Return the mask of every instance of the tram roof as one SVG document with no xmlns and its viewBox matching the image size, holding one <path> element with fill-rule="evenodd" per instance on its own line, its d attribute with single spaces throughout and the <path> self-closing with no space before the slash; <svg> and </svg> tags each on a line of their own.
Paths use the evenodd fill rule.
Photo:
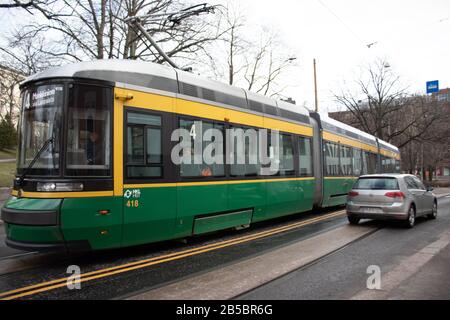
<svg viewBox="0 0 450 320">
<path fill-rule="evenodd" d="M 395 152 L 398 153 L 399 151 L 398 147 L 395 146 L 387 142 L 380 139 L 378 139 L 379 142 L 381 146 L 382 147 L 384 148 Z"/>
<path fill-rule="evenodd" d="M 324 128 L 326 130 L 332 131 L 343 134 L 353 136 L 352 133 L 356 134 L 361 141 L 366 142 L 370 142 L 375 145 L 377 140 L 381 147 L 388 150 L 398 153 L 399 149 L 395 146 L 373 136 L 368 133 L 353 127 L 334 119 L 329 117 L 328 114 L 320 113 L 320 117 Z"/>
<path fill-rule="evenodd" d="M 176 80 L 176 72 L 172 69 L 159 64 L 145 62 L 133 60 L 124 60 L 106 59 L 104 60 L 99 60 L 83 62 L 79 62 L 57 67 L 50 68 L 46 70 L 33 75 L 27 78 L 23 83 L 51 78 L 72 77 L 88 77 L 100 80 L 110 80 L 103 78 L 101 72 L 103 71 L 116 72 L 130 72 L 137 75 L 141 74 L 156 75 L 175 80 Z"/>
<path fill-rule="evenodd" d="M 128 84 L 186 96 L 192 99 L 198 99 L 250 110 L 256 112 L 285 118 L 309 124 L 309 113 L 307 109 L 301 106 L 277 100 L 236 87 L 163 65 L 149 62 L 133 60 L 114 60 L 98 60 L 86 62 L 80 62 L 52 68 L 28 77 L 22 84 L 52 78 L 86 78 Z"/>
<path fill-rule="evenodd" d="M 366 143 L 373 145 L 376 145 L 376 138 L 373 136 L 363 131 L 353 127 L 334 119 L 330 117 L 325 113 L 319 113 L 322 124 L 323 129 L 329 131 L 354 138 Z"/>
</svg>

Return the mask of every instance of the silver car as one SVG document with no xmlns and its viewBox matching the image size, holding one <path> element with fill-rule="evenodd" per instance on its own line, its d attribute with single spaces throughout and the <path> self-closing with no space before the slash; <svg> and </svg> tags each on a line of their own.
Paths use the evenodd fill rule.
<svg viewBox="0 0 450 320">
<path fill-rule="evenodd" d="M 419 178 L 413 175 L 405 174 L 372 174 L 361 176 L 354 185 L 352 189 L 348 194 L 346 208 L 348 220 L 352 224 L 356 224 L 362 219 L 390 219 L 403 220 L 405 225 L 410 228 L 414 226 L 416 217 L 425 215 L 434 220 L 437 216 L 437 201 L 436 197 L 432 192 L 433 188 L 430 187 L 426 188 Z"/>
</svg>

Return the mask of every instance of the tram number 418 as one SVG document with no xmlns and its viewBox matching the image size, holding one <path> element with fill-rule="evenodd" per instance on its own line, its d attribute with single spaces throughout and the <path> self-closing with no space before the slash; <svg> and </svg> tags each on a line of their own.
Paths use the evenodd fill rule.
<svg viewBox="0 0 450 320">
<path fill-rule="evenodd" d="M 139 207 L 139 200 L 127 200 L 126 205 L 128 207 L 134 208 Z"/>
</svg>

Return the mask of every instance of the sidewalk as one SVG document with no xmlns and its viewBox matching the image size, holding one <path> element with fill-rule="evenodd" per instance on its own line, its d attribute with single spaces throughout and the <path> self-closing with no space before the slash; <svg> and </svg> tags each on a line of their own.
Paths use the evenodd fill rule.
<svg viewBox="0 0 450 320">
<path fill-rule="evenodd" d="M 433 191 L 434 194 L 439 198 L 449 195 L 450 195 L 450 188 L 435 188 Z"/>
<path fill-rule="evenodd" d="M 428 245 L 411 256 L 405 258 L 392 270 L 383 276 L 381 280 L 382 285 L 381 289 L 375 290 L 364 289 L 355 295 L 350 299 L 362 300 L 360 299 L 371 300 L 394 299 L 398 300 L 413 299 L 450 299 L 450 288 L 448 285 L 450 282 L 450 275 L 448 268 L 450 261 L 450 231 L 447 230 L 439 236 L 438 240 Z"/>
</svg>

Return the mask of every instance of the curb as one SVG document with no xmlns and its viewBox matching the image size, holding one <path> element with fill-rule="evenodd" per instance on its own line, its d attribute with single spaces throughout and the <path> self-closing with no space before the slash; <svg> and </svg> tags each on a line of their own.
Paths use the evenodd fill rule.
<svg viewBox="0 0 450 320">
<path fill-rule="evenodd" d="M 436 198 L 439 198 L 437 199 L 442 198 L 448 196 L 450 196 L 450 193 L 445 193 L 447 194 L 440 194 L 436 195 Z"/>
</svg>

